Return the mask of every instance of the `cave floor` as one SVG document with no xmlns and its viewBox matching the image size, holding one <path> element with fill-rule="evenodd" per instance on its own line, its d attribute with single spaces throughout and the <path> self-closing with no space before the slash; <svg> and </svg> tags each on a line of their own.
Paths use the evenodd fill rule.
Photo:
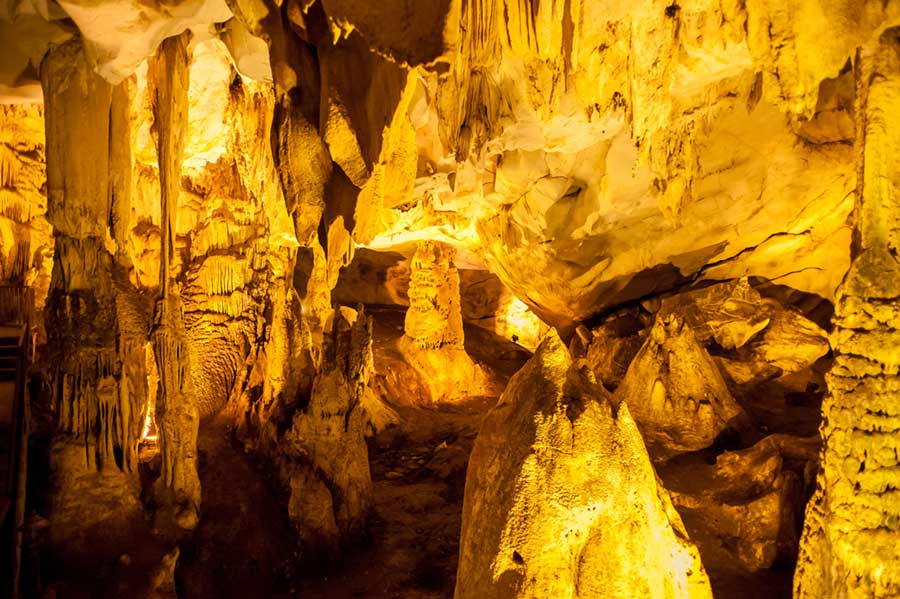
<svg viewBox="0 0 900 599">
<path fill-rule="evenodd" d="M 488 398 L 477 398 L 451 411 L 399 408 L 400 424 L 377 435 L 369 447 L 376 509 L 370 545 L 348 558 L 339 570 L 318 580 L 308 579 L 300 585 L 300 596 L 312 599 L 340 599 L 356 597 L 426 599 L 452 597 L 457 560 L 466 464 L 483 414 L 493 402 Z"/>
<path fill-rule="evenodd" d="M 200 460 L 199 467 L 202 489 L 202 516 L 192 536 L 181 545 L 181 552 L 175 572 L 178 598 L 244 597 L 249 598 L 288 597 L 292 586 L 295 540 L 289 520 L 274 490 L 277 486 L 265 476 L 264 471 L 251 454 L 246 453 L 230 432 L 229 423 L 225 418 L 217 417 L 201 425 L 198 443 Z"/>
<path fill-rule="evenodd" d="M 369 441 L 369 452 L 375 499 L 375 514 L 370 545 L 349 557 L 339 569 L 318 579 L 307 578 L 299 584 L 299 596 L 311 599 L 371 598 L 436 599 L 451 598 L 454 590 L 466 470 L 469 456 L 483 416 L 496 401 L 498 397 L 472 397 L 459 402 L 424 407 L 412 404 L 404 397 L 387 397 L 387 401 L 398 417 L 396 422 L 380 431 Z M 503 383 L 528 360 L 530 353 L 520 347 L 478 327 L 466 326 L 466 350 Z M 395 342 L 402 333 L 404 312 L 393 309 L 372 310 L 375 321 L 373 350 L 377 372 L 381 373 L 403 359 L 396 350 Z"/>
</svg>

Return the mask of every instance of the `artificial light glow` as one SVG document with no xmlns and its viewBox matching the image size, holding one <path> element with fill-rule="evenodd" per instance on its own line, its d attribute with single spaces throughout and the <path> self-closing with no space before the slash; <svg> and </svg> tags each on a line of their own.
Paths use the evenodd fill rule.
<svg viewBox="0 0 900 599">
<path fill-rule="evenodd" d="M 155 443 L 158 438 L 158 434 L 155 416 L 155 410 L 157 390 L 159 379 L 156 366 L 154 353 L 151 344 L 147 343 L 145 346 L 145 360 L 147 376 L 147 403 L 145 413 L 144 422 L 140 439 L 141 443 Z"/>
<path fill-rule="evenodd" d="M 497 334 L 512 340 L 529 349 L 534 350 L 538 345 L 542 331 L 543 323 L 530 309 L 526 304 L 514 296 L 510 296 L 509 302 L 503 310 L 498 312 L 495 318 L 495 330 Z"/>
</svg>

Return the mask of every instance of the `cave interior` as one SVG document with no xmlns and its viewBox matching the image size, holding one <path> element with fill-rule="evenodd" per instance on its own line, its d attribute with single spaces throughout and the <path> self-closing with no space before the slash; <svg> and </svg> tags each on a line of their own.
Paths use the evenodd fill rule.
<svg viewBox="0 0 900 599">
<path fill-rule="evenodd" d="M 0 0 L 0 598 L 593 599 L 900 599 L 900 4 L 897 0 L 430 0 Z"/>
</svg>

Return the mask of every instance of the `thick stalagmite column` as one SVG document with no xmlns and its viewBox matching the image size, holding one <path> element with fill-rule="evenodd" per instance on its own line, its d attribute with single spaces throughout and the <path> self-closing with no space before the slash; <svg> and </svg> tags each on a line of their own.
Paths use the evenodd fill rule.
<svg viewBox="0 0 900 599">
<path fill-rule="evenodd" d="M 409 294 L 410 304 L 405 321 L 405 333 L 422 349 L 432 349 L 448 346 L 456 348 L 463 348 L 464 338 L 460 303 L 459 274 L 453 262 L 455 254 L 453 248 L 439 242 L 429 240 L 420 242 L 412 258 Z"/>
<path fill-rule="evenodd" d="M 162 458 L 161 483 L 162 501 L 177 509 L 176 522 L 184 528 L 192 528 L 196 523 L 201 497 L 197 465 L 198 410 L 195 404 L 181 296 L 173 272 L 173 267 L 177 203 L 180 189 L 181 167 L 187 121 L 189 76 L 188 33 L 165 40 L 150 64 L 149 77 L 154 88 L 153 105 L 161 188 L 161 234 L 160 299 L 157 303 L 154 326 L 151 337 L 161 385 L 157 395 L 156 417 Z"/>
<path fill-rule="evenodd" d="M 455 599 L 589 599 L 712 599 L 710 585 L 699 556 L 665 490 L 659 484 L 644 443 L 626 404 L 616 407 L 604 389 L 596 383 L 585 364 L 574 361 L 554 330 L 549 332 L 532 357 L 512 378 L 497 404 L 486 414 L 468 462 Z"/>
<path fill-rule="evenodd" d="M 827 380 L 830 392 L 823 404 L 823 452 L 817 492 L 809 504 L 795 581 L 795 598 L 874 599 L 900 597 L 900 388 L 900 264 L 897 257 L 900 246 L 900 45 L 896 29 L 884 34 L 879 43 L 860 52 L 856 59 L 859 178 L 856 211 L 856 239 L 853 262 L 838 292 L 832 337 L 835 361 Z"/>
<path fill-rule="evenodd" d="M 409 297 L 410 302 L 405 321 L 405 333 L 398 345 L 406 360 L 421 376 L 430 393 L 432 402 L 455 401 L 470 396 L 499 392 L 482 369 L 465 351 L 463 324 L 460 302 L 459 275 L 453 261 L 454 249 L 437 241 L 422 241 L 412 258 Z"/>
<path fill-rule="evenodd" d="M 130 155 L 126 149 L 130 141 L 127 118 L 120 118 L 128 105 L 127 81 L 114 89 L 89 68 L 80 40 L 76 39 L 50 50 L 40 69 L 45 101 L 48 207 L 47 219 L 54 226 L 55 258 L 47 312 L 48 347 L 53 367 L 54 394 L 60 430 L 80 436 L 88 463 L 103 467 L 113 463 L 125 470 L 133 469 L 146 392 L 142 361 L 138 359 L 148 328 L 122 266 L 116 262 L 111 250 L 115 245 L 109 223 L 121 217 L 122 189 L 130 185 Z"/>
</svg>

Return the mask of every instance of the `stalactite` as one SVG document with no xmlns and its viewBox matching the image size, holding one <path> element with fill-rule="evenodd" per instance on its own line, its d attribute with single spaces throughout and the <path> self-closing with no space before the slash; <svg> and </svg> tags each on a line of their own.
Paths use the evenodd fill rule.
<svg viewBox="0 0 900 599">
<path fill-rule="evenodd" d="M 0 146 L 0 188 L 15 188 L 20 166 L 18 159 L 13 151 L 4 144 Z"/>
<path fill-rule="evenodd" d="M 131 298 L 115 280 L 117 267 L 104 242 L 110 235 L 110 189 L 130 182 L 130 156 L 120 148 L 129 145 L 129 133 L 113 114 L 128 106 L 128 93 L 124 84 L 115 89 L 103 80 L 87 65 L 81 42 L 76 39 L 50 50 L 41 67 L 46 113 L 48 219 L 54 228 L 56 249 L 47 314 L 48 345 L 53 355 L 55 402 L 59 430 L 77 436 L 85 448 L 85 464 L 103 467 L 114 464 L 127 472 L 136 469 L 135 451 L 141 425 L 133 414 L 145 399 L 142 387 L 132 382 L 143 375 L 130 367 L 129 340 L 147 335 L 141 320 L 127 317 L 129 308 L 119 300 Z"/>
<path fill-rule="evenodd" d="M 162 462 L 160 482 L 163 503 L 173 503 L 177 511 L 175 518 L 180 527 L 191 529 L 196 525 L 201 496 L 197 465 L 197 439 L 199 418 L 191 376 L 189 351 L 186 340 L 182 299 L 173 275 L 176 211 L 180 188 L 182 159 L 187 121 L 187 94 L 189 83 L 188 33 L 164 40 L 150 65 L 149 78 L 153 91 L 153 111 L 160 173 L 162 229 L 161 242 L 160 288 L 161 297 L 157 304 L 153 330 L 151 335 L 160 381 L 156 402 L 156 418 Z"/>
<path fill-rule="evenodd" d="M 795 598 L 886 599 L 900 596 L 900 506 L 897 499 L 900 488 L 900 367 L 900 273 L 896 251 L 900 244 L 900 178 L 900 70 L 898 30 L 888 30 L 873 47 L 865 47 L 857 56 L 857 145 L 859 172 L 856 208 L 857 252 L 837 295 L 831 340 L 836 359 L 827 379 L 830 394 L 824 399 L 822 433 L 824 444 L 816 493 L 808 505 L 800 556 L 794 582 Z"/>
<path fill-rule="evenodd" d="M 319 104 L 320 89 L 319 68 L 314 46 L 298 36 L 287 14 L 289 10 L 297 8 L 289 3 L 281 3 L 270 0 L 231 0 L 231 8 L 251 32 L 267 39 L 276 95 L 272 128 L 273 157 L 289 213 L 293 216 L 297 240 L 304 246 L 313 244 L 325 205 L 325 187 L 331 174 L 332 162 L 327 148 L 319 132 L 320 109 Z"/>
<path fill-rule="evenodd" d="M 128 240 L 128 227 L 132 208 L 131 201 L 132 171 L 130 117 L 130 79 L 113 88 L 110 109 L 110 139 L 116 141 L 110 144 L 109 162 L 110 166 L 109 191 L 109 220 L 111 235 L 117 246 L 116 257 L 118 262 L 127 262 L 128 258 L 126 251 Z"/>
</svg>

